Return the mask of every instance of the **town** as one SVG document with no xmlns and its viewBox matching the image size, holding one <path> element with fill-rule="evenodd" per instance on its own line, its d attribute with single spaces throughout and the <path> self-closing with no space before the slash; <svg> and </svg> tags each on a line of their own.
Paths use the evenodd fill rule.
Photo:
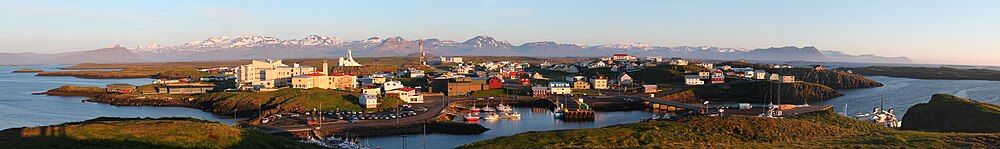
<svg viewBox="0 0 1000 149">
<path fill-rule="evenodd" d="M 307 66 L 294 62 L 289 64 L 279 59 L 253 60 L 238 66 L 201 68 L 197 71 L 218 75 L 199 78 L 159 78 L 148 85 L 108 84 L 107 92 L 126 94 L 143 94 L 133 98 L 156 98 L 160 95 L 194 95 L 210 93 L 245 93 L 249 95 L 296 90 L 336 93 L 343 97 L 309 97 L 321 99 L 310 101 L 310 106 L 289 107 L 279 104 L 269 107 L 261 103 L 256 108 L 242 109 L 258 111 L 240 116 L 250 118 L 244 122 L 272 133 L 290 132 L 309 138 L 322 138 L 339 135 L 358 137 L 362 136 L 348 130 L 399 125 L 425 124 L 429 121 L 465 123 L 519 119 L 521 115 L 513 107 L 534 107 L 549 109 L 555 118 L 565 121 L 593 121 L 595 111 L 651 110 L 659 114 L 648 120 L 667 120 L 687 115 L 706 115 L 711 116 L 734 115 L 771 118 L 776 118 L 830 109 L 830 106 L 810 106 L 805 99 L 783 99 L 781 84 L 792 85 L 803 82 L 791 74 L 781 75 L 778 71 L 795 68 L 787 64 L 752 64 L 744 60 L 736 61 L 696 60 L 677 58 L 666 59 L 656 56 L 641 57 L 627 54 L 614 54 L 606 57 L 574 59 L 570 61 L 554 62 L 547 60 L 536 60 L 531 63 L 495 58 L 491 60 L 477 61 L 455 56 L 440 56 L 428 59 L 421 54 L 416 65 L 391 71 L 377 71 L 364 74 L 354 71 L 369 67 L 356 61 L 349 49 L 344 57 L 338 58 L 332 67 L 325 59 L 318 66 Z M 759 97 L 707 97 L 692 93 L 719 88 L 735 90 L 733 86 L 747 86 L 744 84 L 764 84 L 748 90 L 768 90 Z M 321 98 L 347 100 L 360 109 L 329 107 L 340 103 Z M 877 121 L 883 125 L 898 127 L 898 121 L 892 118 Z M 842 71 L 827 70 L 821 65 L 814 65 L 809 71 Z M 230 112 L 235 115 L 240 109 L 232 108 Z M 349 142 L 340 142 L 341 146 L 351 146 Z"/>
</svg>

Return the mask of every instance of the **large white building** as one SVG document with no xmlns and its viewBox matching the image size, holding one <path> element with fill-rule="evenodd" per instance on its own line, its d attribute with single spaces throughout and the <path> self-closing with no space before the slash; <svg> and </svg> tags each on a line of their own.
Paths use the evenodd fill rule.
<svg viewBox="0 0 1000 149">
<path fill-rule="evenodd" d="M 558 95 L 562 95 L 571 94 L 572 91 L 571 84 L 564 82 L 550 82 L 549 85 L 549 87 L 551 94 Z"/>
<path fill-rule="evenodd" d="M 347 58 L 341 57 L 339 57 L 338 66 L 363 66 L 357 62 L 353 59 L 352 51 L 348 49 L 347 54 Z"/>
<path fill-rule="evenodd" d="M 273 60 L 269 59 L 264 61 L 258 60 L 252 60 L 250 64 L 240 66 L 235 68 L 234 73 L 236 76 L 236 84 L 239 89 L 273 89 L 279 87 L 290 86 L 292 83 L 292 78 L 293 76 L 316 73 L 316 68 L 307 66 L 299 66 L 298 64 L 294 64 L 294 66 L 290 66 L 283 64 L 281 60 Z M 324 67 L 324 72 L 326 71 Z"/>
<path fill-rule="evenodd" d="M 704 85 L 705 83 L 704 81 L 700 79 L 700 76 L 696 75 L 686 75 L 684 76 L 685 80 L 685 84 L 688 85 Z"/>
</svg>

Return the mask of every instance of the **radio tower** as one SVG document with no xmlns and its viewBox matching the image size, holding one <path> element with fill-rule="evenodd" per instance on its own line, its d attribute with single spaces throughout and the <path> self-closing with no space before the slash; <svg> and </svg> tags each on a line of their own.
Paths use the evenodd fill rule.
<svg viewBox="0 0 1000 149">
<path fill-rule="evenodd" d="M 418 43 L 420 55 L 419 60 L 421 64 L 421 65 L 425 66 L 427 65 L 425 59 L 425 52 L 423 46 L 423 42 L 421 38 L 419 41 L 418 39 Z"/>
</svg>

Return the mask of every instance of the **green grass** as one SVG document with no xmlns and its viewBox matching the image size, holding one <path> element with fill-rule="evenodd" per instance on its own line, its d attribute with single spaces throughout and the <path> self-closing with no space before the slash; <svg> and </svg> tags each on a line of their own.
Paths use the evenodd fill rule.
<svg viewBox="0 0 1000 149">
<path fill-rule="evenodd" d="M 202 103 L 210 104 L 213 109 L 222 111 L 234 109 L 254 109 L 259 105 L 271 108 L 278 108 L 288 110 L 311 110 L 314 108 L 322 110 L 336 110 L 334 109 L 360 111 L 361 107 L 356 104 L 357 95 L 351 92 L 313 88 L 314 89 L 301 89 L 288 88 L 270 92 L 228 92 L 212 93 L 193 95 L 193 97 Z"/>
<path fill-rule="evenodd" d="M 935 94 L 928 103 L 919 103 L 909 108 L 902 119 L 903 122 L 902 129 L 944 132 L 977 132 L 996 133 L 1000 132 L 1000 106 L 946 94 Z"/>
<path fill-rule="evenodd" d="M 851 148 L 856 147 L 869 148 L 902 147 L 907 148 L 942 147 L 946 148 L 963 147 L 981 147 L 998 144 L 982 140 L 1000 139 L 1000 134 L 954 134 L 902 131 L 884 128 L 838 115 L 831 111 L 820 111 L 783 119 L 770 119 L 734 116 L 720 117 L 688 117 L 675 121 L 660 121 L 618 125 L 601 128 L 589 129 L 531 132 L 510 136 L 496 138 L 464 145 L 458 148 L 575 148 L 579 147 L 592 148 L 638 148 L 685 147 L 734 148 L 753 147 L 776 148 L 788 147 L 797 148 L 814 148 L 818 147 Z"/>
<path fill-rule="evenodd" d="M 9 129 L 0 131 L 0 144 L 7 148 L 319 148 L 319 146 L 301 143 L 254 131 L 237 128 L 218 123 L 186 118 L 161 118 L 157 119 L 141 118 L 98 118 L 92 120 L 48 126 Z"/>
</svg>

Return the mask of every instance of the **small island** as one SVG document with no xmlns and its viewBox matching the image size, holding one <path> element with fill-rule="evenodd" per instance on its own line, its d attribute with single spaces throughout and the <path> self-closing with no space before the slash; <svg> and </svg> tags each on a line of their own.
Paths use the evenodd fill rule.
<svg viewBox="0 0 1000 149">
<path fill-rule="evenodd" d="M 928 67 L 900 67 L 878 66 L 868 66 L 870 67 L 850 68 L 838 68 L 842 70 L 848 70 L 858 74 L 895 77 L 922 79 L 933 79 L 956 80 L 983 80 L 1000 81 L 1000 71 L 984 69 L 963 69 L 947 67 L 940 67 L 936 68 Z"/>
<path fill-rule="evenodd" d="M 37 69 L 27 68 L 23 68 L 21 69 L 15 70 L 10 73 L 35 73 L 44 72 L 43 70 Z"/>
<path fill-rule="evenodd" d="M 318 145 L 297 142 L 262 132 L 230 126 L 224 124 L 189 118 L 115 118 L 101 117 L 80 122 L 73 122 L 48 126 L 13 128 L 0 131 L 0 143 L 6 148 L 323 148 Z"/>
</svg>

